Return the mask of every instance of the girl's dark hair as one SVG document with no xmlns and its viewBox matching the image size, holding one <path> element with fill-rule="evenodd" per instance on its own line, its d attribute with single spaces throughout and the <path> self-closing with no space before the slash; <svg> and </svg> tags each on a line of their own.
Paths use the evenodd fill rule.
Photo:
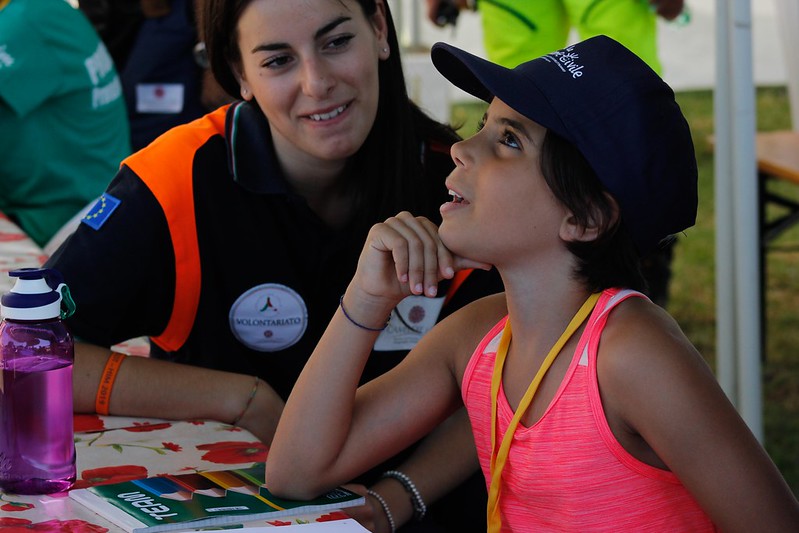
<svg viewBox="0 0 799 533">
<path fill-rule="evenodd" d="M 587 161 L 575 146 L 551 130 L 547 130 L 541 150 L 541 171 L 548 185 L 555 195 L 573 214 L 578 224 L 587 227 L 590 223 L 599 225 L 599 237 L 590 241 L 574 241 L 567 243 L 567 247 L 576 257 L 579 263 L 574 274 L 583 281 L 592 293 L 613 287 L 623 287 L 645 292 L 647 284 L 641 270 L 639 254 L 620 216 L 614 219 L 614 212 L 617 208 L 610 194 L 604 187 Z"/>
<path fill-rule="evenodd" d="M 441 196 L 428 194 L 430 183 L 426 183 L 423 164 L 425 142 L 448 146 L 459 139 L 454 131 L 429 117 L 409 100 L 400 55 L 400 47 L 388 3 L 384 0 L 390 52 L 388 59 L 379 62 L 379 102 L 376 118 L 371 131 L 360 150 L 350 159 L 345 186 L 349 187 L 355 198 L 355 212 L 360 225 L 367 227 L 403 210 L 424 214 L 436 213 L 441 200 Z M 204 0 L 200 15 L 200 22 L 212 72 L 219 83 L 234 98 L 240 98 L 240 87 L 232 67 L 241 63 L 238 45 L 237 23 L 242 12 L 252 0 Z M 357 0 L 365 16 L 369 18 L 377 12 L 376 0 Z"/>
</svg>

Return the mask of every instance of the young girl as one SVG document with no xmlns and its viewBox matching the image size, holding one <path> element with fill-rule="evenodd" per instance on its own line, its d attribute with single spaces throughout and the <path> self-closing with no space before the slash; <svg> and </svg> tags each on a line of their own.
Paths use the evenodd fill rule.
<svg viewBox="0 0 799 533">
<path fill-rule="evenodd" d="M 637 57 L 613 40 L 599 36 L 508 70 L 441 43 L 433 47 L 433 61 L 441 73 L 456 85 L 490 103 L 480 132 L 450 150 L 456 167 L 446 182 L 453 199 L 442 206 L 442 227 L 405 212 L 373 227 L 339 309 L 295 386 L 280 421 L 267 466 L 269 489 L 286 496 L 307 497 L 344 481 L 414 441 L 464 404 L 467 408 L 489 494 L 489 531 L 715 531 L 798 531 L 799 505 L 770 459 L 725 396 L 704 361 L 668 314 L 642 296 L 637 256 L 654 248 L 664 238 L 693 225 L 696 211 L 696 169 L 690 132 L 669 87 Z M 407 294 L 436 295 L 436 283 L 464 267 L 498 268 L 507 291 L 470 304 L 433 328 L 397 368 L 358 389 L 358 381 L 376 337 L 396 303 Z"/>
</svg>

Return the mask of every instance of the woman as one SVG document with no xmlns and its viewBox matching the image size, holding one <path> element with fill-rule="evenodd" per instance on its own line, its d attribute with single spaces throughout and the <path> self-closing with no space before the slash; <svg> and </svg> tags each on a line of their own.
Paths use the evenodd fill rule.
<svg viewBox="0 0 799 533">
<path fill-rule="evenodd" d="M 672 318 L 643 295 L 639 256 L 657 247 L 663 239 L 694 224 L 697 205 L 697 175 L 691 134 L 669 87 L 633 53 L 608 37 L 598 36 L 509 70 L 442 43 L 433 47 L 433 62 L 442 74 L 463 90 L 490 102 L 481 131 L 451 148 L 456 167 L 446 181 L 453 200 L 441 206 L 442 225 L 405 212 L 373 227 L 339 309 L 291 393 L 270 451 L 267 475 L 273 493 L 296 497 L 314 493 L 351 476 L 424 434 L 443 417 L 466 405 L 489 494 L 487 513 L 489 531 L 796 531 L 799 526 L 799 505 L 772 462 L 725 396 L 706 364 Z M 375 335 L 372 331 L 406 294 L 437 295 L 437 280 L 452 278 L 456 269 L 495 265 L 507 290 L 471 303 L 435 326 L 397 368 L 358 389 L 358 381 Z"/>
<path fill-rule="evenodd" d="M 202 6 L 203 33 L 214 75 L 228 92 L 243 99 L 191 123 L 175 128 L 126 160 L 104 198 L 47 265 L 62 271 L 79 309 L 70 325 L 78 337 L 94 344 L 77 348 L 75 405 L 77 410 L 184 418 L 205 417 L 243 425 L 269 444 L 288 392 L 334 311 L 356 264 L 361 243 L 372 224 L 403 208 L 434 216 L 443 197 L 443 179 L 452 166 L 445 150 L 456 138 L 453 132 L 425 116 L 406 96 L 396 34 L 384 0 L 210 0 Z M 376 376 L 397 363 L 437 319 L 475 297 L 499 290 L 499 278 L 474 272 L 447 301 L 409 300 L 397 308 L 395 326 L 381 335 L 369 376 Z M 125 358 L 112 391 L 98 385 L 108 360 L 110 374 L 118 363 L 104 346 L 141 335 L 151 336 L 154 357 L 192 365 L 180 367 L 142 358 Z"/>
</svg>

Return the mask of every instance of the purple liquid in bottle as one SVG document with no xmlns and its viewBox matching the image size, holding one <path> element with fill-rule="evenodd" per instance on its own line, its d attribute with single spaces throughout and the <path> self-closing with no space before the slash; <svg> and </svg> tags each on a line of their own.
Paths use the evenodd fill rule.
<svg viewBox="0 0 799 533">
<path fill-rule="evenodd" d="M 1 483 L 7 491 L 20 494 L 57 492 L 69 488 L 75 479 L 74 446 L 65 444 L 73 439 L 72 406 L 61 401 L 64 396 L 63 390 L 70 390 L 72 379 L 72 364 L 68 361 L 30 357 L 12 361 L 11 367 L 3 370 L 4 393 L 9 409 L 5 419 L 4 436 L 0 451 L 3 463 L 0 467 L 1 476 L 10 475 Z"/>
<path fill-rule="evenodd" d="M 21 494 L 41 494 L 67 490 L 75 480 L 75 453 L 73 436 L 72 393 L 73 350 L 71 337 L 63 324 L 57 319 L 38 323 L 7 321 L 0 326 L 0 367 L 2 371 L 0 387 L 0 485 L 6 492 Z"/>
</svg>

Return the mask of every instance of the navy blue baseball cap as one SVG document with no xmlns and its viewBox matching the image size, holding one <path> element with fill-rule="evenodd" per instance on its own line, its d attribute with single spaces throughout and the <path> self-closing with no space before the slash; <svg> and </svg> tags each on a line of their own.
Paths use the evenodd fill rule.
<svg viewBox="0 0 799 533">
<path fill-rule="evenodd" d="M 597 36 L 522 64 L 513 69 L 500 66 L 445 43 L 435 43 L 431 52 L 433 65 L 454 85 L 487 102 L 496 97 L 524 116 L 553 131 L 576 146 L 586 159 L 603 185 L 620 204 L 622 222 L 642 255 L 651 251 L 665 238 L 694 225 L 697 211 L 697 169 L 693 143 L 689 127 L 675 99 L 672 89 L 643 61 L 618 42 L 606 36 Z"/>
</svg>

